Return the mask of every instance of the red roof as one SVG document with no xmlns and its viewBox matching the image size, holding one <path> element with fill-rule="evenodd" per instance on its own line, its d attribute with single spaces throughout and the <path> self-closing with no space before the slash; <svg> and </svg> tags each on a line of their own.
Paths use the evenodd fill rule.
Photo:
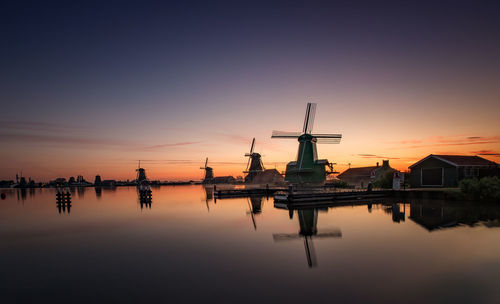
<svg viewBox="0 0 500 304">
<path fill-rule="evenodd" d="M 456 166 L 498 166 L 498 164 L 478 156 L 473 156 L 451 155 L 434 155 L 432 154 L 412 165 L 410 168 L 414 166 L 431 157 L 438 159 Z"/>
</svg>

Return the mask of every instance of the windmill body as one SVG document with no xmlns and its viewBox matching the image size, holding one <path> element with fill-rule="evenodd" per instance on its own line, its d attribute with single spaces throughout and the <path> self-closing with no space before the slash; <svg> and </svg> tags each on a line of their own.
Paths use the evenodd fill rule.
<svg viewBox="0 0 500 304">
<path fill-rule="evenodd" d="M 246 170 L 243 172 L 247 174 L 245 177 L 245 183 L 249 183 L 253 182 L 255 177 L 264 171 L 264 167 L 261 158 L 261 154 L 254 152 L 253 151 L 255 142 L 255 138 L 253 138 L 251 146 L 250 152 L 245 154 L 246 157 L 249 157 Z"/>
<path fill-rule="evenodd" d="M 148 181 L 146 176 L 146 172 L 144 168 L 141 168 L 140 164 L 140 160 L 139 162 L 138 169 L 136 169 L 137 174 L 136 181 L 137 185 L 141 185 L 148 184 Z"/>
<path fill-rule="evenodd" d="M 289 132 L 273 131 L 272 138 L 298 139 L 299 144 L 298 151 L 296 160 L 288 163 L 286 167 L 285 181 L 295 184 L 312 184 L 310 185 L 324 184 L 328 172 L 327 168 L 332 166 L 327 159 L 318 159 L 317 148 L 317 143 L 339 143 L 342 136 L 341 134 L 312 134 L 312 129 L 314 121 L 316 104 L 312 103 L 307 103 L 306 113 L 303 130 L 302 132 Z"/>
<path fill-rule="evenodd" d="M 208 158 L 207 156 L 206 161 L 204 167 L 201 167 L 199 168 L 205 171 L 204 178 L 202 182 L 204 184 L 209 184 L 213 183 L 214 179 L 213 170 L 211 167 L 208 167 Z"/>
</svg>

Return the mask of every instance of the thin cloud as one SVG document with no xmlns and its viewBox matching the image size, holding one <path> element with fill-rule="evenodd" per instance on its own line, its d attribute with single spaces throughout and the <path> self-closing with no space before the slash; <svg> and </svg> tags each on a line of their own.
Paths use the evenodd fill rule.
<svg viewBox="0 0 500 304">
<path fill-rule="evenodd" d="M 195 142 L 186 142 L 170 143 L 157 145 L 146 147 L 144 148 L 147 150 L 151 150 L 164 148 L 173 147 L 184 146 L 197 144 L 202 142 L 197 141 Z"/>
<path fill-rule="evenodd" d="M 375 158 L 380 159 L 399 159 L 401 158 L 394 157 L 390 157 L 377 155 L 371 154 L 358 154 L 356 155 L 362 158 L 371 159 Z"/>
<path fill-rule="evenodd" d="M 392 144 L 403 145 L 410 149 L 419 148 L 435 147 L 444 146 L 461 146 L 472 145 L 489 144 L 500 143 L 500 136 L 491 136 L 487 137 L 481 136 L 474 136 L 457 135 L 453 136 L 433 136 L 428 138 L 424 140 L 417 139 L 387 142 L 387 143 Z"/>
<path fill-rule="evenodd" d="M 385 143 L 392 144 L 404 145 L 411 144 L 419 144 L 423 142 L 422 140 L 403 140 L 399 141 L 393 141 L 387 142 Z"/>
<path fill-rule="evenodd" d="M 480 150 L 478 151 L 472 151 L 471 153 L 476 155 L 491 156 L 500 156 L 500 153 L 495 151 L 489 150 Z"/>
<path fill-rule="evenodd" d="M 41 144 L 52 144 L 73 145 L 86 146 L 90 145 L 95 146 L 127 146 L 131 143 L 107 139 L 87 138 L 64 136 L 45 135 L 37 134 L 12 134 L 0 133 L 0 141 L 11 142 L 25 143 L 34 144 L 32 143 Z"/>
</svg>

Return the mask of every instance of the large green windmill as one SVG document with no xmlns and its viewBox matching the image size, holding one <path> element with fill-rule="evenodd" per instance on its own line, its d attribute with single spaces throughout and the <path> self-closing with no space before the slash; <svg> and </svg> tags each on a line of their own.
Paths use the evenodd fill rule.
<svg viewBox="0 0 500 304">
<path fill-rule="evenodd" d="M 296 184 L 309 184 L 313 185 L 320 184 L 324 184 L 327 174 L 333 172 L 333 164 L 329 163 L 327 159 L 318 159 L 316 143 L 335 144 L 340 142 L 342 134 L 312 134 L 312 130 L 314 122 L 316 107 L 316 103 L 308 103 L 307 105 L 304 124 L 302 132 L 293 132 L 273 131 L 272 138 L 298 139 L 299 145 L 297 157 L 296 161 L 292 161 L 287 164 L 285 176 L 285 181 Z"/>
</svg>

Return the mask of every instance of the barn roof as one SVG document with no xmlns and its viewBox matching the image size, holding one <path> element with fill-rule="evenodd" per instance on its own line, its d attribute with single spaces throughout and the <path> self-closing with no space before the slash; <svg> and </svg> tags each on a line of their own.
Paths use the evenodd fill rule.
<svg viewBox="0 0 500 304">
<path fill-rule="evenodd" d="M 454 166 L 497 166 L 498 164 L 478 156 L 474 156 L 452 155 L 438 155 L 430 154 L 430 155 L 410 166 L 409 169 L 415 166 L 432 157 L 433 158 L 443 161 L 450 164 Z"/>
<path fill-rule="evenodd" d="M 375 166 L 369 166 L 371 167 L 366 167 L 350 168 L 338 175 L 338 178 L 354 177 L 359 176 L 370 176 L 372 171 L 377 169 L 381 167 Z"/>
</svg>

